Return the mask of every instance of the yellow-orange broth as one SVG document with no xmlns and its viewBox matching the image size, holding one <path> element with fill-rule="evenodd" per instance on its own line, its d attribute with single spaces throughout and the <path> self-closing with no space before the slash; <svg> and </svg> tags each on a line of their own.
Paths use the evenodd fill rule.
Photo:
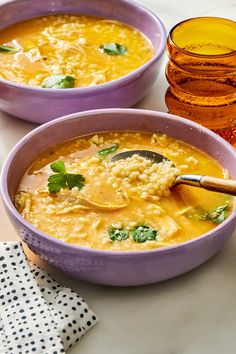
<svg viewBox="0 0 236 354">
<path fill-rule="evenodd" d="M 22 178 L 15 200 L 16 206 L 25 219 L 37 228 L 58 239 L 74 244 L 96 249 L 124 251 L 137 250 L 146 250 L 178 243 L 192 239 L 218 226 L 207 215 L 220 206 L 226 206 L 221 222 L 229 215 L 232 205 L 232 198 L 226 195 L 186 186 L 180 186 L 172 190 L 168 189 L 177 174 L 194 173 L 228 178 L 227 172 L 215 161 L 207 155 L 191 146 L 165 135 L 140 132 L 109 132 L 90 135 L 75 139 L 54 147 L 42 154 L 26 172 Z M 80 174 L 85 178 L 84 185 L 80 190 L 76 187 L 70 190 L 68 188 L 62 189 L 57 193 L 49 193 L 48 186 L 48 177 L 54 174 L 50 166 L 54 161 L 64 161 L 66 173 Z M 109 160 L 115 153 L 135 149 L 147 149 L 161 153 L 175 163 L 176 169 L 171 165 L 157 165 L 148 160 L 134 156 L 130 161 L 122 160 L 113 164 Z M 155 239 L 151 238 L 143 242 L 134 239 L 132 232 L 140 226 L 145 226 L 155 231 Z M 125 239 L 113 240 L 109 233 L 111 229 L 125 230 Z M 102 156 L 100 151 L 112 147 L 114 152 Z M 109 210 L 100 209 L 101 205 Z"/>
<path fill-rule="evenodd" d="M 121 77 L 140 67 L 152 58 L 154 54 L 154 50 L 148 39 L 136 29 L 117 21 L 89 16 L 73 15 L 55 15 L 36 18 L 19 23 L 0 31 L 0 45 L 5 45 L 15 48 L 18 52 L 10 52 L 0 51 L 0 77 L 18 83 L 34 86 L 42 86 L 46 78 L 55 75 L 62 74 L 71 76 L 75 79 L 74 83 L 74 87 L 82 87 L 91 86 L 107 82 Z M 126 47 L 126 53 L 123 55 L 110 55 L 103 51 L 99 46 L 116 43 Z"/>
</svg>

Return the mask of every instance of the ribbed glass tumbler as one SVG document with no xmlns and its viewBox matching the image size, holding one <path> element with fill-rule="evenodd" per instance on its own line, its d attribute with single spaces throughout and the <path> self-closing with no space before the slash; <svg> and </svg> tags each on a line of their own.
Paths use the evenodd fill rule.
<svg viewBox="0 0 236 354">
<path fill-rule="evenodd" d="M 170 112 L 187 118 L 195 121 L 211 129 L 220 135 L 224 137 L 227 141 L 236 146 L 236 22 L 226 19 L 214 17 L 199 17 L 184 21 L 176 25 L 170 32 L 167 42 L 167 52 L 170 59 L 166 68 L 166 76 L 169 83 L 169 87 L 166 93 L 166 103 Z"/>
</svg>

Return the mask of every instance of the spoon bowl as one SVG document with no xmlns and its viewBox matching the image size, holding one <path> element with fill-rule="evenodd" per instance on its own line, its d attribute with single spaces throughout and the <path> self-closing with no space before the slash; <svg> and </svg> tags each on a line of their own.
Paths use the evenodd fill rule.
<svg viewBox="0 0 236 354">
<path fill-rule="evenodd" d="M 160 163 L 164 161 L 170 161 L 168 158 L 163 155 L 153 151 L 147 150 L 131 150 L 122 152 L 116 154 L 111 157 L 110 161 L 113 162 L 120 160 L 126 159 L 131 157 L 134 155 L 138 155 L 142 157 L 150 160 L 155 163 Z"/>
<path fill-rule="evenodd" d="M 208 176 L 201 175 L 197 174 L 187 174 L 185 175 L 181 175 L 177 176 L 173 183 L 173 185 L 169 188 L 173 188 L 181 184 L 183 184 L 205 189 L 211 191 L 228 194 L 231 195 L 236 196 L 236 180 L 225 179 Z M 113 162 L 126 159 L 131 157 L 134 155 L 138 155 L 145 158 L 150 160 L 154 163 L 161 163 L 165 161 L 171 161 L 174 168 L 175 166 L 173 162 L 163 155 L 153 151 L 145 150 L 131 150 L 129 151 L 121 152 L 111 156 L 113 157 L 109 160 Z"/>
</svg>

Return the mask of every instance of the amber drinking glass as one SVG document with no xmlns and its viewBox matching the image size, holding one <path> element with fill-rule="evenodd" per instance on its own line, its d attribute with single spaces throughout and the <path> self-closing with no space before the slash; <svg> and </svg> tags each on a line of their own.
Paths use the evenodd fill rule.
<svg viewBox="0 0 236 354">
<path fill-rule="evenodd" d="M 170 32 L 167 42 L 167 52 L 170 59 L 166 68 L 166 76 L 170 85 L 166 93 L 166 103 L 170 112 L 187 118 L 195 121 L 213 130 L 231 143 L 236 146 L 236 22 L 226 19 L 214 17 L 199 17 L 184 21 L 176 25 Z"/>
</svg>

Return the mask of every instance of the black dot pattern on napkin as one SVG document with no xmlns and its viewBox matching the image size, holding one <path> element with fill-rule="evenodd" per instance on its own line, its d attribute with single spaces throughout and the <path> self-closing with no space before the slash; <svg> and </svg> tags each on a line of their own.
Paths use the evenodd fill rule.
<svg viewBox="0 0 236 354">
<path fill-rule="evenodd" d="M 0 342 L 2 342 L 3 350 L 0 345 L 0 351 L 10 354 L 36 353 L 47 354 L 56 354 L 63 353 L 77 343 L 85 332 L 97 322 L 97 318 L 81 297 L 68 288 L 63 288 L 45 272 L 34 265 L 27 262 L 21 243 L 1 243 L 0 249 Z"/>
<path fill-rule="evenodd" d="M 76 293 L 69 288 L 63 287 L 56 282 L 50 275 L 35 265 L 31 265 L 31 270 L 52 313 L 63 343 L 65 350 L 69 349 L 78 342 L 85 333 L 97 323 L 98 318 L 88 306 L 86 302 Z"/>
<path fill-rule="evenodd" d="M 6 285 L 5 287 L 0 287 L 0 308 L 1 326 L 4 332 L 4 351 L 10 354 L 33 353 L 31 352 L 46 353 L 41 344 L 40 339 L 43 338 L 48 342 L 47 353 L 51 352 L 51 348 L 55 347 L 55 351 L 63 353 L 64 351 L 63 345 L 56 325 L 37 284 L 31 272 L 20 243 L 2 243 L 0 246 L 0 281 Z M 50 343 L 49 337 L 53 338 L 53 342 Z M 46 327 L 50 329 L 50 333 L 46 331 Z M 42 309 L 46 315 L 41 314 Z M 40 326 L 41 333 L 37 330 Z"/>
</svg>

